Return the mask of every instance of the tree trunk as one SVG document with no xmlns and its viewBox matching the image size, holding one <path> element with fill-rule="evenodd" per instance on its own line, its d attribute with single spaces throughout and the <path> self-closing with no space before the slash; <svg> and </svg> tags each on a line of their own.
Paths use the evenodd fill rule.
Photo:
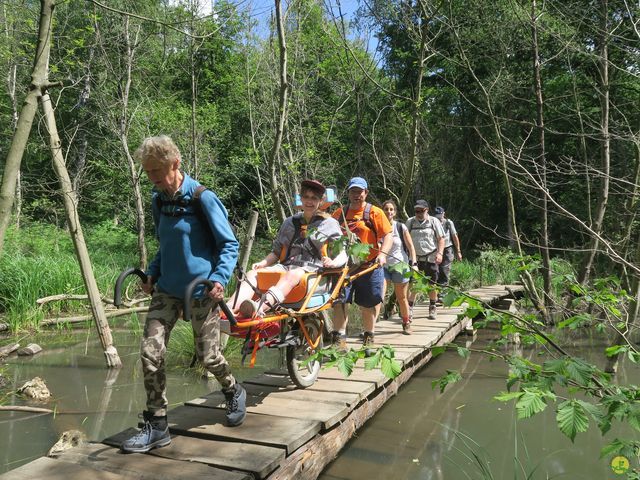
<svg viewBox="0 0 640 480">
<path fill-rule="evenodd" d="M 285 215 L 278 191 L 277 165 L 281 147 L 284 129 L 287 118 L 288 99 L 289 85 L 287 79 L 287 48 L 281 8 L 281 0 L 275 0 L 275 6 L 276 20 L 279 44 L 280 58 L 280 83 L 278 111 L 279 115 L 278 122 L 276 128 L 274 143 L 268 161 L 269 181 L 270 191 L 276 216 L 280 224 L 284 221 Z"/>
<path fill-rule="evenodd" d="M 535 86 L 537 115 L 536 126 L 538 132 L 539 150 L 538 172 L 543 190 L 540 194 L 541 198 L 541 217 L 542 229 L 540 241 L 540 247 L 543 265 L 542 272 L 543 280 L 544 302 L 548 308 L 552 303 L 551 294 L 551 271 L 549 247 L 548 212 L 548 200 L 545 192 L 547 189 L 547 167 L 545 133 L 544 116 L 544 102 L 542 86 L 541 69 L 538 40 L 537 25 L 538 18 L 536 0 L 532 0 L 531 21 L 533 49 L 534 82 Z"/>
<path fill-rule="evenodd" d="M 140 176 L 134 160 L 130 152 L 128 144 L 128 133 L 129 127 L 128 106 L 130 90 L 131 89 L 133 60 L 135 55 L 135 47 L 132 47 L 129 31 L 129 16 L 124 16 L 124 30 L 126 51 L 124 84 L 121 89 L 122 95 L 122 107 L 119 122 L 119 138 L 127 161 L 133 189 L 136 214 L 137 241 L 139 257 L 139 265 L 142 270 L 146 270 L 147 264 L 147 251 L 145 241 L 145 233 L 144 208 L 140 186 Z M 133 43 L 136 45 L 140 29 L 139 27 Z"/>
<path fill-rule="evenodd" d="M 246 237 L 240 256 L 239 262 L 243 271 L 246 272 L 251 251 L 253 242 L 255 238 L 255 233 L 257 225 L 259 215 L 257 211 L 252 211 L 247 231 Z"/>
<path fill-rule="evenodd" d="M 598 199 L 598 204 L 592 229 L 598 234 L 591 237 L 588 250 L 583 261 L 578 276 L 579 283 L 584 283 L 588 281 L 593 264 L 599 245 L 599 236 L 602 232 L 603 223 L 608 202 L 610 178 L 610 148 L 609 115 L 610 103 L 609 99 L 608 54 L 609 33 L 608 28 L 608 0 L 601 1 L 600 48 L 599 69 L 600 79 L 600 101 L 601 109 L 600 130 L 601 152 L 601 184 Z"/>
<path fill-rule="evenodd" d="M 47 74 L 50 50 L 51 32 L 53 12 L 55 4 L 54 0 L 41 0 L 41 6 L 37 45 L 34 65 L 32 71 L 29 91 L 25 98 L 17 123 L 9 151 L 6 158 L 0 191 L 0 253 L 2 252 L 7 228 L 11 217 L 12 207 L 15 199 L 17 180 L 19 176 L 20 166 L 38 104 L 38 100 L 48 85 Z"/>
<path fill-rule="evenodd" d="M 105 314 L 84 238 L 77 209 L 77 197 L 72 188 L 72 183 L 65 165 L 63 154 L 55 120 L 55 116 L 49 95 L 45 92 L 41 98 L 42 107 L 49 136 L 51 153 L 53 158 L 53 165 L 59 180 L 63 197 L 69 230 L 74 246 L 89 299 L 92 313 L 96 323 L 96 327 L 104 350 L 107 366 L 111 368 L 120 368 L 122 364 L 113 342 L 109 326 Z"/>
<path fill-rule="evenodd" d="M 417 75 L 412 105 L 411 151 L 410 157 L 406 166 L 403 182 L 403 189 L 398 208 L 405 218 L 408 216 L 406 207 L 410 196 L 413 194 L 415 177 L 419 162 L 418 155 L 418 145 L 420 134 L 420 111 L 422 103 L 422 83 L 426 59 L 428 23 L 427 18 L 427 12 L 422 9 L 420 16 L 420 46 L 419 55 L 417 63 Z"/>
</svg>

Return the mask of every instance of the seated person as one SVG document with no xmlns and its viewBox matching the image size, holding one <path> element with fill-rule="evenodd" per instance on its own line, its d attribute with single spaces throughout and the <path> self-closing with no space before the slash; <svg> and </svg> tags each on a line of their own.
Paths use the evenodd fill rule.
<svg viewBox="0 0 640 480">
<path fill-rule="evenodd" d="M 283 302 L 287 295 L 300 281 L 306 272 L 316 272 L 320 267 L 333 268 L 344 266 L 348 258 L 341 241 L 342 233 L 339 223 L 328 214 L 319 210 L 326 188 L 321 183 L 314 180 L 305 180 L 301 182 L 300 192 L 302 207 L 301 212 L 285 219 L 273 243 L 272 251 L 262 260 L 252 265 L 252 270 L 247 273 L 246 280 L 240 282 L 238 289 L 228 302 L 229 307 L 235 315 L 246 318 L 257 316 L 263 316 L 265 312 Z M 257 272 L 260 268 L 287 272 L 280 277 L 276 285 L 269 288 L 259 304 L 252 300 L 254 292 L 251 285 L 257 285 Z M 332 259 L 328 254 L 328 246 L 337 241 L 340 246 L 340 252 Z"/>
</svg>

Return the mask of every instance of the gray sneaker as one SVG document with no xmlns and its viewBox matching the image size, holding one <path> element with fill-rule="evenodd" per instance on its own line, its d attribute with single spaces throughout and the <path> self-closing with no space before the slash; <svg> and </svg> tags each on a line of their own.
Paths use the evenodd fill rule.
<svg viewBox="0 0 640 480">
<path fill-rule="evenodd" d="M 435 304 L 430 304 L 429 306 L 429 310 L 428 319 L 433 320 L 435 320 L 437 317 L 437 309 Z"/>
<path fill-rule="evenodd" d="M 223 391 L 226 401 L 226 414 L 227 426 L 231 427 L 240 425 L 244 420 L 246 416 L 246 391 L 239 383 L 235 383 L 234 387 Z"/>
<path fill-rule="evenodd" d="M 142 415 L 144 423 L 140 431 L 124 441 L 121 445 L 121 450 L 126 453 L 144 453 L 156 448 L 165 446 L 171 444 L 171 438 L 168 427 L 166 416 L 157 417 L 153 416 L 151 412 L 144 411 Z"/>
<path fill-rule="evenodd" d="M 338 352 L 343 353 L 347 352 L 346 335 L 342 335 L 337 331 L 331 331 L 330 343 Z"/>
</svg>

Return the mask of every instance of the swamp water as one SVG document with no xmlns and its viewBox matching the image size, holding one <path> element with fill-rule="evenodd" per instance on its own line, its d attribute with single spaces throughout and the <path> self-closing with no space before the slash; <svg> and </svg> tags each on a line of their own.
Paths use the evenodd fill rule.
<svg viewBox="0 0 640 480">
<path fill-rule="evenodd" d="M 557 430 L 553 405 L 533 419 L 517 421 L 513 403 L 493 402 L 492 397 L 505 389 L 505 366 L 499 361 L 491 362 L 484 356 L 475 353 L 466 359 L 448 351 L 434 360 L 416 374 L 356 435 L 320 476 L 320 480 L 401 479 L 552 479 L 623 479 L 611 471 L 611 458 L 598 459 L 604 442 L 592 421 L 588 433 L 578 435 L 574 445 Z M 53 335 L 32 339 L 45 346 L 46 351 L 30 359 L 12 357 L 2 368 L 4 374 L 15 387 L 36 376 L 44 378 L 54 398 L 42 406 L 56 409 L 56 415 L 0 412 L 0 473 L 13 469 L 45 454 L 65 430 L 76 429 L 83 431 L 90 440 L 99 440 L 137 424 L 137 414 L 144 408 L 144 390 L 140 371 L 138 338 L 127 331 L 114 331 L 114 339 L 124 365 L 120 370 L 110 371 L 105 368 L 102 351 L 95 339 L 95 331 L 91 329 L 66 335 L 65 346 L 51 345 Z M 203 379 L 194 369 L 187 369 L 184 361 L 169 360 L 168 393 L 172 407 L 218 388 L 217 381 Z M 256 368 L 241 367 L 238 361 L 232 360 L 233 373 L 241 380 L 280 366 L 280 357 L 277 351 L 259 351 Z M 571 340 L 571 353 L 602 366 L 604 345 L 602 339 L 577 337 Z M 442 395 L 430 383 L 448 370 L 461 371 L 463 379 L 447 388 Z M 640 376 L 637 366 L 623 362 L 619 371 L 619 382 L 638 384 Z M 615 428 L 605 437 L 609 441 L 617 435 L 637 439 L 638 435 Z M 481 333 L 472 348 L 480 348 L 494 332 Z M 492 475 L 483 475 L 474 454 Z M 28 404 L 23 400 L 11 397 L 7 403 Z M 535 357 L 535 352 L 524 350 L 523 355 Z M 467 337 L 461 336 L 458 341 L 463 345 Z"/>
<path fill-rule="evenodd" d="M 0 474 L 45 455 L 64 431 L 75 429 L 84 432 L 89 440 L 100 440 L 138 424 L 138 415 L 145 407 L 145 397 L 139 355 L 139 337 L 128 331 L 116 330 L 112 332 L 123 365 L 121 369 L 106 369 L 102 348 L 97 341 L 95 328 L 63 335 L 65 345 L 51 344 L 54 334 L 40 334 L 37 338 L 19 341 L 23 346 L 32 341 L 41 344 L 45 350 L 32 358 L 11 356 L 1 368 L 7 380 L 16 388 L 37 375 L 44 380 L 53 397 L 47 402 L 26 401 L 19 397 L 10 397 L 4 405 L 27 405 L 55 409 L 55 415 L 18 412 L 0 412 Z M 167 386 L 170 409 L 220 387 L 216 380 L 203 378 L 201 371 L 187 368 L 189 361 L 175 360 L 168 356 Z M 259 351 L 255 368 L 241 367 L 236 355 L 229 359 L 235 376 L 240 381 L 281 365 L 279 352 L 267 349 Z"/>
<path fill-rule="evenodd" d="M 487 356 L 475 353 L 464 359 L 451 350 L 436 358 L 420 371 L 360 430 L 322 474 L 318 480 L 405 479 L 427 480 L 512 479 L 622 480 L 627 476 L 614 474 L 611 466 L 612 456 L 599 459 L 601 446 L 617 437 L 639 440 L 640 436 L 630 428 L 615 426 L 603 439 L 592 418 L 587 432 L 577 435 L 574 444 L 557 429 L 554 404 L 549 405 L 545 411 L 529 419 L 517 420 L 514 402 L 502 403 L 491 399 L 506 389 L 505 381 L 507 369 L 502 361 L 490 361 Z M 574 338 L 567 338 L 568 352 L 603 367 L 605 343 L 602 337 L 584 338 L 572 331 Z M 617 379 L 622 384 L 640 384 L 640 368 L 624 360 L 620 365 Z M 463 380 L 448 386 L 443 395 L 430 383 L 446 374 L 448 370 L 460 371 Z M 497 338 L 497 332 L 481 331 L 471 348 L 481 348 L 491 338 Z M 541 361 L 534 350 L 524 349 L 520 354 L 535 361 Z M 465 346 L 465 336 L 459 336 L 456 342 Z M 638 462 L 630 459 L 632 469 Z"/>
</svg>

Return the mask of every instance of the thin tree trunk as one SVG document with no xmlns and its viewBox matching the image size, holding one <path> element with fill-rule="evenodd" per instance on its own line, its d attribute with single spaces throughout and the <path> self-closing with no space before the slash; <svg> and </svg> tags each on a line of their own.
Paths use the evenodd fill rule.
<svg viewBox="0 0 640 480">
<path fill-rule="evenodd" d="M 417 75 L 412 104 L 411 152 L 405 170 L 402 189 L 402 193 L 398 207 L 404 216 L 408 217 L 406 207 L 410 196 L 413 194 L 415 177 L 419 162 L 418 155 L 418 145 L 420 134 L 420 114 L 422 102 L 422 84 L 425 65 L 428 39 L 427 34 L 429 24 L 427 20 L 427 13 L 421 2 L 422 10 L 420 16 L 420 49 L 417 64 Z"/>
<path fill-rule="evenodd" d="M 279 113 L 274 142 L 268 161 L 269 181 L 270 191 L 276 216 L 281 224 L 285 218 L 284 210 L 280 201 L 278 190 L 277 165 L 281 147 L 285 124 L 287 119 L 287 114 L 289 85 L 287 79 L 287 48 L 281 8 L 281 0 L 275 0 L 275 6 L 276 20 L 279 44 L 280 60 L 279 64 L 280 68 L 280 82 L 278 112 Z"/>
<path fill-rule="evenodd" d="M 11 58 L 8 65 L 6 81 L 7 87 L 7 93 L 9 97 L 11 105 L 11 130 L 13 136 L 17 126 L 19 116 L 16 92 L 17 84 L 17 63 Z M 20 170 L 17 173 L 15 193 L 16 195 L 14 203 L 15 222 L 16 228 L 20 228 L 21 210 L 22 204 L 21 181 Z M 7 17 L 6 6 L 4 2 L 2 11 L 3 16 L 0 22 L 5 25 L 5 38 L 9 46 L 11 40 L 10 25 Z M 13 23 L 11 26 L 14 30 L 13 34 L 15 34 L 15 29 Z"/>
<path fill-rule="evenodd" d="M 599 71 L 600 77 L 600 97 L 601 113 L 600 126 L 601 148 L 601 184 L 597 209 L 594 220 L 593 229 L 599 236 L 601 233 L 608 202 L 610 178 L 610 148 L 609 115 L 610 104 L 609 97 L 608 58 L 609 27 L 608 22 L 608 0 L 602 0 L 601 4 L 600 45 Z M 599 240 L 598 236 L 592 236 L 590 241 L 589 246 L 578 275 L 578 282 L 583 283 L 588 281 L 593 264 L 599 245 Z"/>
<path fill-rule="evenodd" d="M 121 89 L 122 93 L 122 108 L 119 123 L 119 137 L 128 165 L 133 189 L 136 214 L 137 241 L 139 257 L 139 265 L 142 270 L 145 270 L 147 266 L 147 251 L 145 241 L 145 233 L 144 208 L 140 186 L 140 176 L 134 160 L 130 152 L 128 144 L 128 133 L 129 127 L 128 104 L 132 80 L 132 70 L 135 53 L 135 46 L 132 46 L 129 30 L 129 16 L 124 16 L 124 30 L 126 51 L 125 62 L 126 68 L 123 88 Z M 136 45 L 140 29 L 139 27 L 134 38 L 133 44 Z"/>
<path fill-rule="evenodd" d="M 55 116 L 49 95 L 46 91 L 41 98 L 41 102 L 45 119 L 46 126 L 49 134 L 50 148 L 53 159 L 53 165 L 59 180 L 65 207 L 69 231 L 72 239 L 89 299 L 92 312 L 100 340 L 102 344 L 107 364 L 111 368 L 120 368 L 122 364 L 117 351 L 114 345 L 96 281 L 80 223 L 77 207 L 77 197 L 72 188 L 72 184 L 65 163 L 55 120 Z"/>
<path fill-rule="evenodd" d="M 17 123 L 9 151 L 6 158 L 0 191 L 0 252 L 2 252 L 7 228 L 11 218 L 12 208 L 15 198 L 17 181 L 19 176 L 20 167 L 25 148 L 30 134 L 32 124 L 37 110 L 38 100 L 49 85 L 47 75 L 50 50 L 52 19 L 55 4 L 54 0 L 41 0 L 41 6 L 36 53 L 28 93 L 25 98 Z"/>
<path fill-rule="evenodd" d="M 252 248 L 253 243 L 255 239 L 255 234 L 259 215 L 257 211 L 253 210 L 250 217 L 247 231 L 246 236 L 240 256 L 239 263 L 241 265 L 242 271 L 247 271 L 248 263 L 250 256 Z"/>
<path fill-rule="evenodd" d="M 538 166 L 540 179 L 543 189 L 547 191 L 547 167 L 545 133 L 544 116 L 544 102 L 542 86 L 541 69 L 539 50 L 537 25 L 538 17 L 536 0 L 532 0 L 531 15 L 531 22 L 533 45 L 533 57 L 534 77 L 536 97 L 536 106 L 537 114 L 536 127 L 538 131 L 539 151 L 539 157 Z M 551 268 L 549 248 L 548 207 L 548 202 L 545 191 L 540 192 L 541 198 L 541 217 L 542 229 L 540 241 L 540 246 L 543 266 L 542 271 L 543 280 L 544 300 L 546 306 L 548 307 L 552 304 L 551 293 Z"/>
<path fill-rule="evenodd" d="M 73 178 L 73 189 L 80 198 L 81 185 L 81 181 L 86 164 L 86 160 L 88 147 L 88 141 L 85 128 L 83 126 L 86 120 L 88 104 L 91 92 L 91 64 L 95 50 L 92 46 L 89 51 L 89 57 L 86 66 L 87 71 L 84 76 L 83 83 L 83 87 L 78 100 L 77 108 L 79 112 L 75 122 L 76 126 L 79 130 L 77 140 L 79 147 L 74 167 Z"/>
<path fill-rule="evenodd" d="M 192 170 L 194 178 L 198 178 L 199 164 L 198 160 L 197 139 L 198 134 L 197 129 L 197 83 L 195 57 L 196 50 L 194 46 L 195 39 L 190 35 L 189 40 L 190 76 L 191 90 L 191 154 Z M 197 2 L 191 2 L 190 15 L 191 34 L 195 33 L 194 28 L 194 20 L 197 10 Z"/>
</svg>

